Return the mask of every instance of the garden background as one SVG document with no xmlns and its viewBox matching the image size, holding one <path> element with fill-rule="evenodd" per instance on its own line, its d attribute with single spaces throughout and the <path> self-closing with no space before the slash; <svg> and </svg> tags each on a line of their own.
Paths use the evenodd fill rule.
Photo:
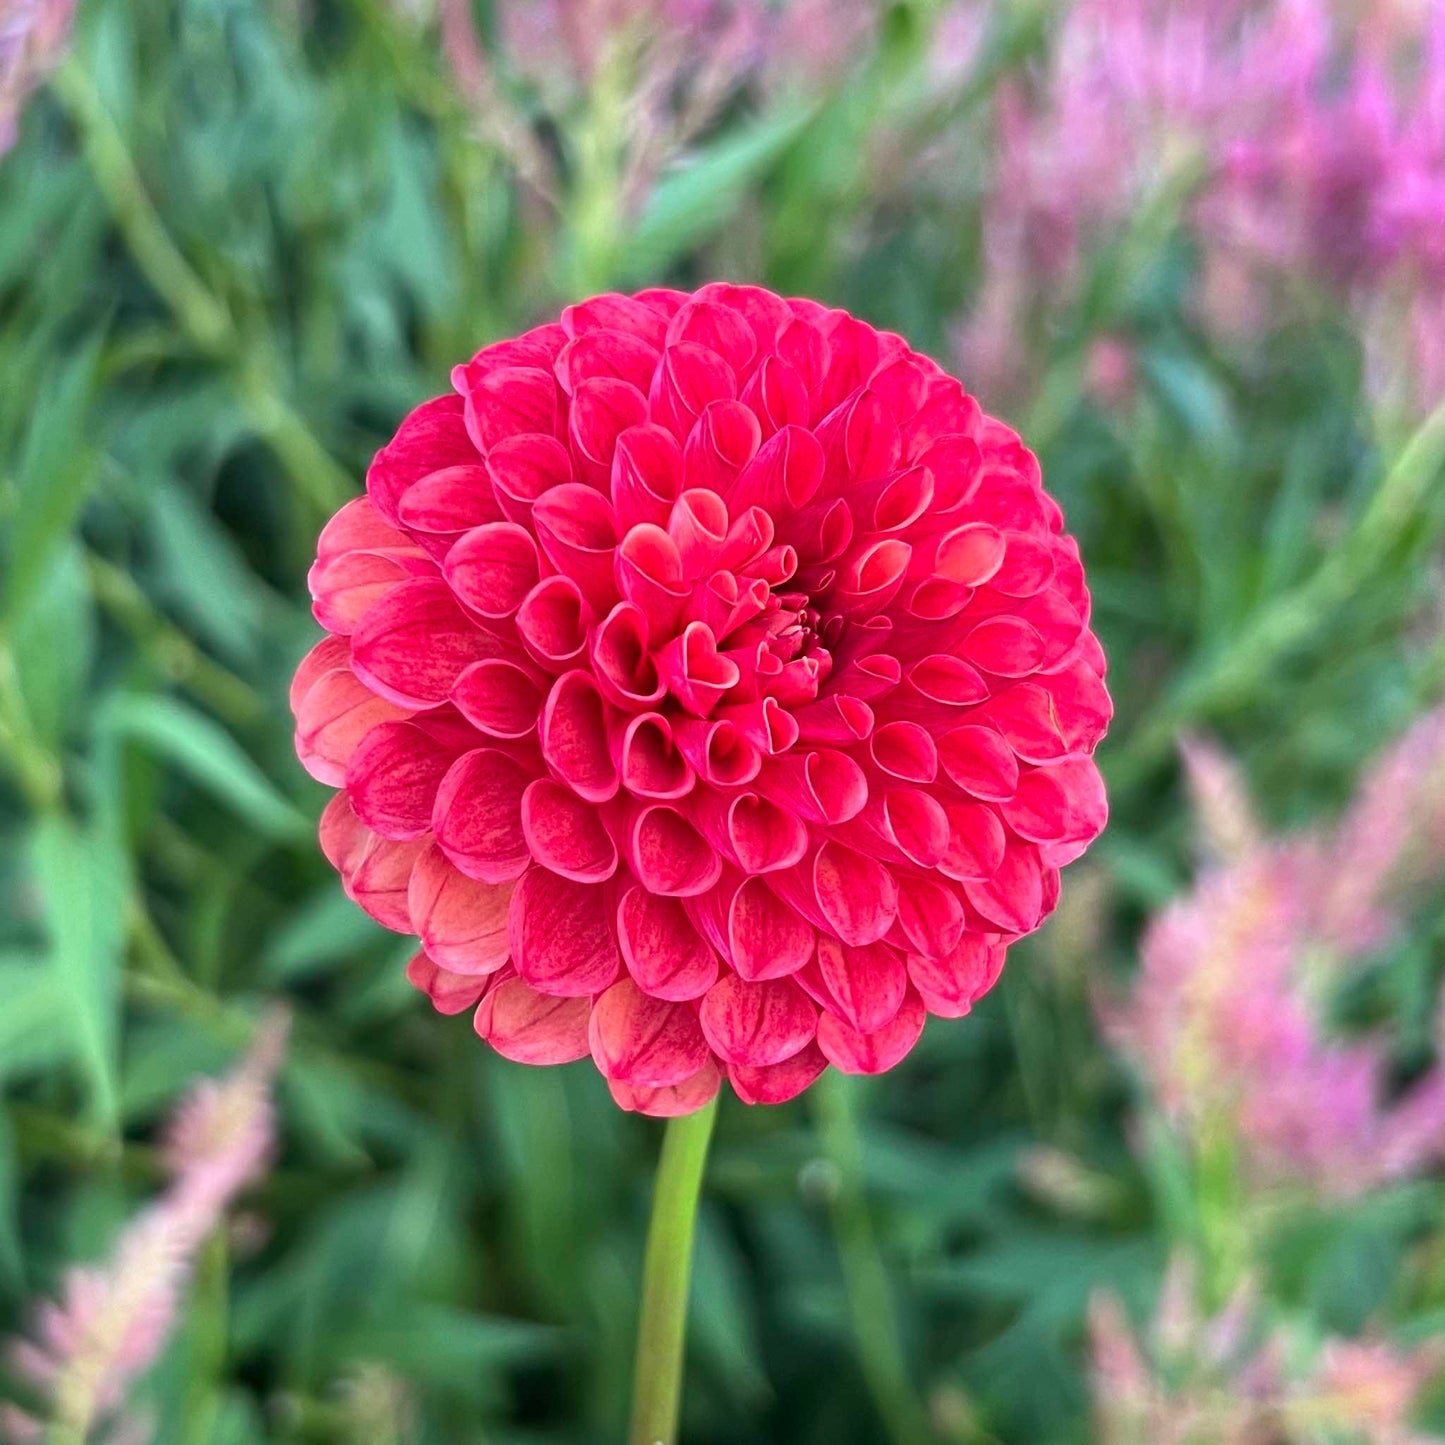
<svg viewBox="0 0 1445 1445">
<path fill-rule="evenodd" d="M 406 985 L 407 946 L 349 905 L 314 842 L 324 792 L 296 764 L 285 688 L 317 632 L 305 590 L 316 535 L 403 414 L 476 350 L 598 290 L 735 278 L 844 306 L 938 357 L 1033 446 L 1083 548 L 1118 715 L 1099 756 L 1111 789 L 1111 829 L 1065 876 L 1061 909 L 964 1022 L 933 1022 L 906 1063 L 878 1080 L 830 1078 L 787 1107 L 723 1106 L 701 1222 L 683 1437 L 691 1445 L 1100 1441 L 1124 1445 L 1423 1440 L 1445 1430 L 1445 1074 L 1438 1066 L 1445 854 L 1445 276 L 1445 8 L 1431 0 L 915 0 L 93 0 L 0 0 L 0 1326 L 13 1337 L 0 1432 L 20 1441 L 575 1443 L 620 1438 L 657 1123 L 621 1114 L 589 1065 L 533 1071 L 503 1062 Z M 149 1255 L 137 1248 L 196 1140 L 162 1121 L 199 1078 L 231 1069 L 256 1031 L 249 1163 L 227 1218 Z M 289 1019 L 272 1118 L 258 1104 Z"/>
</svg>

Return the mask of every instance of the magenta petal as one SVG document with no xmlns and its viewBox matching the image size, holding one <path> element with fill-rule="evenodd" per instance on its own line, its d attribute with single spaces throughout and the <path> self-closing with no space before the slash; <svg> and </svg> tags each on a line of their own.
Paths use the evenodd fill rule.
<svg viewBox="0 0 1445 1445">
<path fill-rule="evenodd" d="M 704 893 L 716 883 L 721 875 L 721 861 L 707 841 L 677 809 L 667 804 L 656 804 L 637 810 L 627 833 L 629 861 L 634 872 L 645 888 L 662 896 L 687 897 Z"/>
<path fill-rule="evenodd" d="M 495 522 L 467 530 L 449 551 L 444 570 L 447 581 L 462 603 L 483 617 L 499 619 L 512 616 L 539 579 L 539 560 L 536 543 L 524 528 L 512 522 Z"/>
<path fill-rule="evenodd" d="M 963 707 L 982 702 L 988 695 L 988 687 L 978 672 L 960 658 L 945 654 L 930 654 L 908 668 L 908 683 L 928 701 L 946 707 Z"/>
<path fill-rule="evenodd" d="M 910 875 L 899 877 L 899 924 L 911 947 L 922 955 L 933 957 L 945 955 L 957 946 L 964 928 L 965 914 L 959 891 L 931 878 Z"/>
<path fill-rule="evenodd" d="M 487 975 L 506 964 L 509 954 L 507 927 L 513 885 L 485 883 L 470 878 L 452 865 L 434 841 L 424 846 L 410 873 L 406 904 L 412 931 L 418 934 L 428 955 L 440 966 L 460 975 Z"/>
<path fill-rule="evenodd" d="M 708 406 L 688 437 L 684 455 L 684 477 L 687 488 L 697 488 L 726 497 L 739 473 L 752 459 L 761 444 L 762 436 L 758 417 L 750 407 L 738 401 L 719 401 Z"/>
<path fill-rule="evenodd" d="M 733 974 L 724 975 L 707 993 L 700 1004 L 699 1018 L 708 1043 L 725 1063 L 756 1067 L 777 1064 L 797 1053 L 813 1040 L 818 1023 L 817 1010 L 805 993 L 789 978 L 750 983 Z"/>
<path fill-rule="evenodd" d="M 758 1067 L 731 1065 L 727 1071 L 735 1093 L 744 1104 L 783 1104 L 798 1096 L 816 1080 L 828 1066 L 828 1061 L 815 1043 L 810 1043 L 791 1058 L 777 1064 Z"/>
<path fill-rule="evenodd" d="M 813 433 L 800 426 L 785 426 L 766 442 L 739 475 L 728 498 L 734 509 L 757 504 L 774 516 L 785 515 L 806 505 L 814 496 L 822 483 L 825 461 L 821 446 Z"/>
<path fill-rule="evenodd" d="M 412 557 L 376 552 L 351 551 L 318 561 L 310 569 L 307 579 L 308 589 L 313 599 L 313 614 L 319 625 L 331 632 L 344 635 L 352 632 L 368 609 L 411 577 L 429 571 L 431 566 L 419 563 Z"/>
<path fill-rule="evenodd" d="M 808 848 L 808 831 L 806 825 L 794 814 L 755 793 L 745 791 L 735 796 L 727 806 L 725 821 L 726 846 L 745 873 L 759 874 L 791 867 L 802 859 Z"/>
<path fill-rule="evenodd" d="M 614 982 L 621 965 L 606 887 L 567 880 L 539 866 L 525 872 L 513 895 L 509 921 L 509 938 L 514 967 L 521 978 L 543 994 L 578 997 L 594 995 Z"/>
<path fill-rule="evenodd" d="M 346 783 L 356 814 L 368 827 L 385 837 L 402 840 L 418 837 L 430 828 L 433 805 L 440 783 L 456 754 L 453 749 L 412 722 L 385 722 L 372 728 L 354 751 L 348 765 Z"/>
<path fill-rule="evenodd" d="M 736 379 L 731 367 L 719 354 L 708 347 L 684 340 L 666 347 L 649 389 L 649 411 L 653 421 L 665 426 L 680 440 L 685 439 L 696 421 L 710 402 L 731 399 L 736 395 Z"/>
<path fill-rule="evenodd" d="M 398 524 L 398 504 L 405 491 L 422 477 L 443 467 L 475 463 L 479 457 L 464 426 L 464 404 L 460 397 L 447 395 L 422 403 L 403 420 L 393 440 L 376 455 L 366 475 L 366 493 L 381 517 L 394 526 Z"/>
<path fill-rule="evenodd" d="M 544 578 L 531 590 L 518 608 L 516 623 L 518 634 L 530 655 L 548 671 L 562 672 L 576 665 L 582 658 L 594 614 L 573 579 L 559 574 Z"/>
<path fill-rule="evenodd" d="M 743 786 L 756 779 L 762 765 L 762 752 L 745 738 L 734 724 L 725 720 L 708 722 L 683 717 L 673 724 L 673 733 L 679 748 L 705 783 L 719 788 Z"/>
<path fill-rule="evenodd" d="M 1006 835 L 997 813 L 992 807 L 982 803 L 950 803 L 944 808 L 949 821 L 950 833 L 948 848 L 938 864 L 938 872 L 959 882 L 982 882 L 993 876 L 1002 861 L 1006 845 Z"/>
<path fill-rule="evenodd" d="M 487 985 L 487 980 L 453 973 L 440 966 L 423 951 L 411 958 L 406 970 L 407 980 L 422 993 L 426 994 L 437 1011 L 445 1015 L 453 1015 L 464 1011 L 477 1003 Z"/>
<path fill-rule="evenodd" d="M 758 778 L 758 788 L 810 822 L 823 825 L 840 825 L 856 816 L 868 800 L 868 784 L 861 768 L 852 758 L 837 750 L 820 748 L 803 754 L 793 753 L 768 763 Z"/>
<path fill-rule="evenodd" d="M 595 330 L 616 331 L 635 335 L 654 349 L 661 347 L 666 334 L 668 313 L 649 303 L 648 292 L 630 296 L 613 293 L 606 293 L 569 306 L 562 311 L 561 324 L 566 336 L 573 338 L 587 335 Z"/>
<path fill-rule="evenodd" d="M 619 539 L 615 515 L 608 500 L 596 489 L 582 483 L 568 483 L 548 491 L 534 505 L 532 517 L 542 551 L 557 570 L 571 578 L 596 612 L 605 612 L 617 598 L 617 588 L 614 578 L 614 557 Z"/>
<path fill-rule="evenodd" d="M 296 748 L 304 767 L 317 780 L 334 787 L 343 787 L 350 758 L 368 732 L 379 723 L 404 720 L 409 712 L 371 692 L 347 668 L 327 672 L 306 692 L 297 709 Z"/>
<path fill-rule="evenodd" d="M 727 926 L 731 960 L 739 976 L 751 983 L 794 974 L 807 963 L 813 954 L 815 935 L 809 924 L 771 890 L 761 878 L 751 878 L 744 881 L 733 895 L 728 911 Z"/>
<path fill-rule="evenodd" d="M 506 978 L 486 992 L 474 1015 L 474 1029 L 500 1055 L 515 1062 L 534 1065 L 566 1064 L 588 1056 L 588 1030 L 592 1002 L 586 997 L 557 997 L 535 991 L 518 977 Z"/>
<path fill-rule="evenodd" d="M 445 581 L 439 578 L 417 578 L 400 584 L 376 602 L 364 613 L 352 637 L 352 669 L 375 691 L 401 706 L 421 708 L 444 702 L 462 671 L 473 662 L 505 653 L 506 643 L 471 620 L 460 608 Z"/>
<path fill-rule="evenodd" d="M 536 673 L 512 661 L 494 658 L 472 664 L 461 673 L 452 689 L 451 700 L 468 723 L 490 736 L 505 740 L 514 740 L 526 736 L 536 729 L 546 695 Z"/>
<path fill-rule="evenodd" d="M 1006 947 L 998 938 L 969 933 L 963 936 L 953 950 L 943 956 L 931 958 L 915 953 L 908 954 L 907 965 L 910 978 L 931 1013 L 948 1018 L 962 1017 L 970 1011 L 972 1004 L 995 985 L 1005 961 Z"/>
<path fill-rule="evenodd" d="M 812 871 L 812 884 L 821 913 L 839 939 L 856 947 L 875 942 L 887 933 L 897 913 L 897 885 L 891 873 L 877 861 L 830 840 L 817 852 Z"/>
<path fill-rule="evenodd" d="M 709 1060 L 709 1049 L 691 1004 L 670 1002 L 647 995 L 629 978 L 623 977 L 594 1001 L 589 1031 L 592 1056 L 600 1072 L 607 1078 L 636 1086 L 658 1088 L 678 1085 L 698 1072 Z"/>
<path fill-rule="evenodd" d="M 511 436 L 493 447 L 487 458 L 487 469 L 500 510 L 510 520 L 524 524 L 530 519 L 535 502 L 549 490 L 574 480 L 570 456 L 554 437 L 538 434 Z"/>
<path fill-rule="evenodd" d="M 974 797 L 988 801 L 1001 801 L 1012 797 L 1019 779 L 1018 761 L 1003 736 L 992 728 L 969 725 L 951 729 L 939 739 L 939 759 L 944 773 L 957 786 Z"/>
<path fill-rule="evenodd" d="M 642 522 L 632 526 L 621 541 L 615 556 L 615 579 L 621 592 L 645 616 L 651 636 L 667 637 L 676 626 L 689 597 L 689 586 L 684 582 L 682 564 L 675 542 L 661 527 L 650 522 Z"/>
<path fill-rule="evenodd" d="M 504 883 L 520 877 L 530 860 L 521 820 L 521 799 L 530 779 L 529 772 L 508 755 L 498 749 L 486 748 L 470 751 L 457 759 L 439 785 L 433 812 L 433 827 L 438 843 L 451 862 L 468 876 L 490 883 Z"/>
<path fill-rule="evenodd" d="M 619 602 L 595 630 L 591 642 L 593 670 L 599 687 L 609 702 L 628 711 L 637 711 L 653 707 L 662 700 L 666 690 L 649 651 L 649 623 L 643 611 L 632 602 Z"/>
<path fill-rule="evenodd" d="M 721 1073 L 713 1061 L 709 1060 L 695 1075 L 675 1085 L 659 1088 L 630 1084 L 617 1080 L 608 1080 L 609 1090 L 615 1102 L 625 1110 L 659 1118 L 676 1117 L 697 1112 L 715 1097 L 721 1083 Z"/>
<path fill-rule="evenodd" d="M 556 383 L 550 371 L 527 366 L 476 367 L 465 368 L 465 418 L 467 431 L 478 451 L 485 455 L 504 439 L 523 433 L 552 433 L 556 425 L 558 398 Z"/>
<path fill-rule="evenodd" d="M 918 788 L 894 788 L 884 796 L 884 813 L 888 834 L 909 860 L 923 868 L 934 868 L 946 857 L 950 840 L 950 823 L 945 809 L 930 793 Z"/>
<path fill-rule="evenodd" d="M 666 335 L 666 344 L 694 343 L 709 350 L 725 360 L 734 375 L 743 375 L 757 351 L 757 340 L 749 323 L 732 308 L 699 294 L 686 302 L 671 318 Z"/>
<path fill-rule="evenodd" d="M 469 465 L 447 467 L 423 477 L 405 492 L 399 502 L 399 517 L 411 535 L 418 537 L 432 555 L 444 556 L 453 538 L 476 526 L 500 520 L 502 515 L 487 468 L 479 460 Z"/>
<path fill-rule="evenodd" d="M 555 774 L 581 797 L 594 803 L 606 801 L 618 792 L 619 775 L 609 747 L 606 706 L 593 678 L 587 672 L 575 671 L 564 674 L 553 687 L 544 706 L 540 722 L 540 741 L 543 757 Z"/>
<path fill-rule="evenodd" d="M 660 348 L 623 330 L 599 327 L 569 342 L 558 355 L 554 367 L 558 381 L 569 395 L 574 395 L 585 382 L 598 377 L 626 383 L 638 393 L 646 393 L 660 354 Z"/>
<path fill-rule="evenodd" d="M 323 810 L 319 821 L 318 836 L 321 851 L 333 868 L 345 878 L 354 868 L 370 842 L 376 835 L 357 818 L 348 795 L 343 791 L 332 797 Z"/>
<path fill-rule="evenodd" d="M 726 692 L 738 683 L 740 675 L 737 663 L 717 651 L 716 640 L 708 627 L 700 622 L 692 622 L 686 627 L 682 635 L 669 642 L 657 655 L 658 668 L 673 695 L 686 710 L 701 718 L 706 718 Z"/>
<path fill-rule="evenodd" d="M 648 421 L 647 401 L 635 385 L 614 377 L 596 376 L 580 382 L 572 399 L 568 425 L 569 445 L 581 477 L 595 488 L 608 486 L 620 435 Z"/>
<path fill-rule="evenodd" d="M 581 799 L 569 788 L 548 778 L 534 780 L 521 796 L 521 826 L 532 858 L 553 872 L 580 882 L 602 882 L 615 872 L 619 861 L 616 847 L 595 806 Z"/>
<path fill-rule="evenodd" d="M 665 1000 L 684 1001 L 700 997 L 715 982 L 718 972 L 718 958 L 689 920 L 683 905 L 676 900 L 651 894 L 641 887 L 633 887 L 622 898 L 618 912 L 618 935 L 623 957 L 633 978 L 646 993 Z"/>
<path fill-rule="evenodd" d="M 818 971 L 831 1002 L 830 1009 L 861 1033 L 869 1034 L 878 1031 L 898 1013 L 908 986 L 908 978 L 904 960 L 897 950 L 882 942 L 855 949 L 825 937 L 818 940 Z"/>
<path fill-rule="evenodd" d="M 687 760 L 674 743 L 671 726 L 666 718 L 656 713 L 644 713 L 629 720 L 620 740 L 620 769 L 622 786 L 636 798 L 665 801 L 681 798 L 694 788 L 695 775 Z"/>
<path fill-rule="evenodd" d="M 820 1049 L 834 1067 L 847 1074 L 877 1074 L 892 1068 L 910 1052 L 921 1034 L 926 1018 L 926 1010 L 918 994 L 909 989 L 896 1015 L 878 1031 L 864 1034 L 839 1017 L 825 1012 L 818 1021 L 817 1040 Z"/>
<path fill-rule="evenodd" d="M 705 575 L 718 563 L 728 537 L 729 519 L 727 506 L 715 492 L 692 488 L 683 492 L 673 506 L 667 526 L 668 533 L 676 546 L 684 578 L 693 578 Z"/>
<path fill-rule="evenodd" d="M 407 535 L 384 519 L 368 496 L 356 497 L 343 505 L 324 526 L 317 542 L 317 559 L 323 561 L 353 551 L 417 553 L 418 549 Z"/>
<path fill-rule="evenodd" d="M 885 724 L 874 731 L 869 742 L 870 755 L 874 764 L 893 779 L 917 783 L 932 783 L 938 772 L 938 753 L 932 737 L 926 728 L 914 722 L 898 721 Z"/>
<path fill-rule="evenodd" d="M 625 532 L 641 522 L 665 528 L 673 504 L 682 486 L 683 454 L 672 433 L 659 426 L 649 424 L 626 429 L 619 437 L 613 460 L 611 479 L 611 494 L 619 525 Z"/>
<path fill-rule="evenodd" d="M 1045 911 L 1044 879 L 1037 849 L 1028 844 L 1010 843 L 998 868 L 987 881 L 967 881 L 963 885 L 969 902 L 976 911 L 1004 932 L 1019 934 L 1030 932 L 1038 926 Z"/>
</svg>

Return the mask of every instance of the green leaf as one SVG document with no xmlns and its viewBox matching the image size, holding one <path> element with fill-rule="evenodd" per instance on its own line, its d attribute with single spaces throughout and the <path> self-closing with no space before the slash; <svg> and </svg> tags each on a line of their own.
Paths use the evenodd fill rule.
<svg viewBox="0 0 1445 1445">
<path fill-rule="evenodd" d="M 107 707 L 103 723 L 113 734 L 142 747 L 181 772 L 234 811 L 265 836 L 280 839 L 305 836 L 311 827 L 304 815 L 284 797 L 225 729 L 203 714 L 174 699 L 127 694 Z"/>
<path fill-rule="evenodd" d="M 85 719 L 84 688 L 96 650 L 95 621 L 82 548 L 74 542 L 63 543 L 52 564 L 43 574 L 25 612 L 14 628 L 12 650 L 18 681 L 29 718 L 38 736 L 53 747 L 64 739 L 68 730 Z M 55 639 L 64 637 L 66 646 L 56 647 Z"/>
<path fill-rule="evenodd" d="M 60 975 L 48 965 L 46 957 L 8 954 L 0 958 L 0 998 L 4 998 L 4 1008 L 0 1010 L 0 1083 L 57 1068 L 77 1052 L 68 1016 L 69 1004 Z"/>
<path fill-rule="evenodd" d="M 32 862 L 43 899 L 50 939 L 52 967 L 64 995 L 66 1023 L 76 1042 L 88 1078 L 91 1105 L 98 1121 L 110 1128 L 118 1113 L 118 1033 L 127 870 L 125 857 L 109 838 L 96 829 L 86 829 L 59 815 L 47 815 L 36 826 L 32 842 Z"/>
<path fill-rule="evenodd" d="M 687 251 L 721 230 L 732 216 L 746 188 L 772 165 L 804 128 L 813 112 L 811 107 L 790 103 L 748 127 L 726 135 L 703 150 L 684 168 L 663 179 L 654 189 L 635 228 L 624 245 L 623 272 L 627 279 L 640 282 L 658 275 Z"/>
<path fill-rule="evenodd" d="M 47 384 L 39 389 L 21 455 L 17 482 L 18 508 L 9 544 L 3 601 L 4 613 L 13 618 L 22 617 L 47 572 L 53 557 L 73 527 L 98 476 L 100 463 L 91 449 L 80 442 L 95 382 L 99 337 L 92 337 Z"/>
</svg>

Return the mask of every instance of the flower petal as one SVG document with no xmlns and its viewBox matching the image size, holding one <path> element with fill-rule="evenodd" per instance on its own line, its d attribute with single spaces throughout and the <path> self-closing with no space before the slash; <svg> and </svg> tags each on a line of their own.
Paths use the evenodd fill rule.
<svg viewBox="0 0 1445 1445">
<path fill-rule="evenodd" d="M 576 883 L 537 866 L 525 872 L 512 897 L 509 919 L 509 947 L 517 974 L 539 992 L 561 996 L 593 996 L 616 980 L 621 965 L 605 886 Z"/>
<path fill-rule="evenodd" d="M 702 999 L 699 1014 L 702 1029 L 713 1050 L 727 1063 L 758 1067 L 779 1063 L 796 1054 L 812 1041 L 818 1024 L 817 1011 L 804 992 L 789 978 L 750 983 L 734 974 L 727 974 L 716 983 Z"/>
<path fill-rule="evenodd" d="M 589 1027 L 589 1038 L 593 1059 L 604 1077 L 637 1086 L 657 1088 L 675 1086 L 697 1073 L 708 1062 L 709 1052 L 694 1008 L 690 1004 L 669 1002 L 644 993 L 630 977 L 621 978 L 595 1000 Z"/>
</svg>

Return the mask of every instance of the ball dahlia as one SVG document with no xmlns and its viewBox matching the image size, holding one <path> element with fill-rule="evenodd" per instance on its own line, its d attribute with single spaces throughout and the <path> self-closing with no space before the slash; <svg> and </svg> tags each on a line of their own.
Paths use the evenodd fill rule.
<svg viewBox="0 0 1445 1445">
<path fill-rule="evenodd" d="M 384 926 L 421 939 L 408 977 L 445 1014 L 473 1008 L 476 1033 L 506 1058 L 541 1065 L 592 1057 L 621 1106 L 663 1116 L 700 1108 L 726 1079 L 745 1102 L 784 1102 L 827 1068 L 875 1074 L 910 1051 L 929 1013 L 957 1018 L 997 979 L 1009 942 L 1035 929 L 1057 900 L 1060 867 L 1079 855 L 1105 824 L 1105 793 L 1091 757 L 1112 712 L 1079 555 L 1031 452 L 932 361 L 844 312 L 741 285 L 711 284 L 692 294 L 665 290 L 595 297 L 455 368 L 454 393 L 421 404 L 372 462 L 365 490 L 325 526 L 309 583 L 325 637 L 301 663 L 292 689 L 299 755 L 312 776 L 339 790 L 322 815 L 321 844 L 352 898 Z"/>
</svg>

